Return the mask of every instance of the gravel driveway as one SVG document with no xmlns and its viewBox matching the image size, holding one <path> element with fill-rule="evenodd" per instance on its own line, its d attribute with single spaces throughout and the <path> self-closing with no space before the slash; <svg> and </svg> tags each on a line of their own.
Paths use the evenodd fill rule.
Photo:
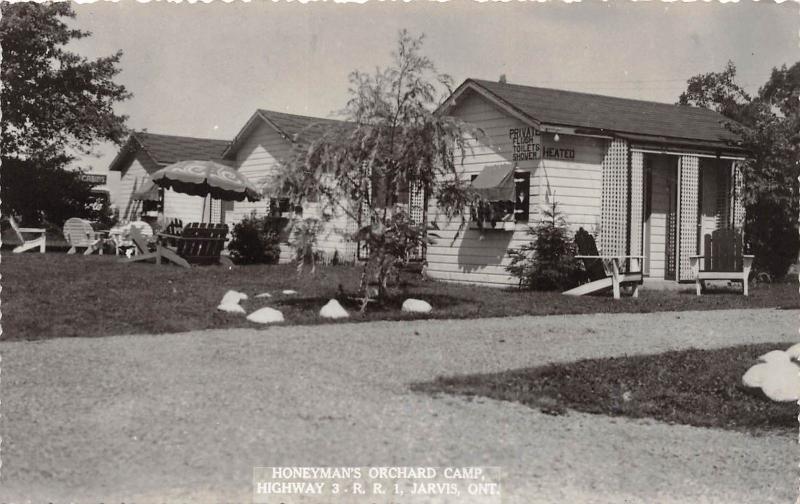
<svg viewBox="0 0 800 504">
<path fill-rule="evenodd" d="M 444 375 L 483 372 L 593 357 L 760 342 L 797 340 L 798 311 L 743 310 L 694 312 L 370 323 L 203 332 L 1 343 L 2 358 L 2 472 L 0 476 L 0 501 L 157 502 L 250 502 L 252 467 L 283 465 L 485 465 L 505 468 L 505 502 L 684 502 L 753 503 L 790 502 L 797 496 L 797 435 L 752 436 L 734 432 L 579 414 L 553 417 L 517 404 L 452 397 L 430 397 L 410 392 L 407 384 Z"/>
</svg>

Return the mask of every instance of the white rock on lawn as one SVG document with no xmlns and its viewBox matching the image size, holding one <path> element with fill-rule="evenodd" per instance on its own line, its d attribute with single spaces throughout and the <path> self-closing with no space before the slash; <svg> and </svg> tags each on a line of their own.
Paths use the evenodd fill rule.
<svg viewBox="0 0 800 504">
<path fill-rule="evenodd" d="M 293 290 L 284 290 L 281 292 L 285 295 L 290 295 L 297 294 L 297 291 Z"/>
<path fill-rule="evenodd" d="M 236 291 L 230 290 L 226 292 L 217 308 L 217 309 L 231 313 L 240 313 L 244 314 L 245 312 L 244 308 L 239 305 L 239 302 L 248 298 L 246 294 Z"/>
<path fill-rule="evenodd" d="M 432 306 L 425 301 L 411 298 L 404 300 L 402 307 L 402 311 L 407 312 L 428 313 L 432 311 Z"/>
<path fill-rule="evenodd" d="M 283 322 L 284 317 L 281 311 L 272 308 L 266 307 L 255 311 L 247 316 L 247 320 L 257 323 L 265 324 Z"/>
<path fill-rule="evenodd" d="M 320 316 L 324 318 L 329 318 L 334 319 L 345 318 L 350 317 L 348 313 L 340 304 L 337 300 L 331 299 L 326 305 L 321 308 L 320 312 Z"/>
<path fill-rule="evenodd" d="M 800 400 L 800 367 L 791 359 L 800 353 L 800 345 L 794 345 L 786 351 L 775 350 L 758 357 L 761 362 L 749 368 L 742 378 L 742 383 L 748 387 L 761 389 L 767 397 L 776 402 L 795 401 Z"/>
<path fill-rule="evenodd" d="M 255 296 L 255 298 L 270 298 L 273 296 L 269 293 L 260 293 Z"/>
</svg>

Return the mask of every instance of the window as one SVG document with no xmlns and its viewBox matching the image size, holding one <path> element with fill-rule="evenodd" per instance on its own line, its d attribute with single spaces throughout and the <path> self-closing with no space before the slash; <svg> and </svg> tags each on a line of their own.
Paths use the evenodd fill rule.
<svg viewBox="0 0 800 504">
<path fill-rule="evenodd" d="M 471 180 L 473 187 L 483 199 L 485 204 L 471 209 L 471 216 L 473 221 L 510 222 L 528 222 L 529 215 L 530 172 L 517 170 L 508 165 L 497 165 L 486 167 L 479 175 L 472 175 Z"/>
<path fill-rule="evenodd" d="M 270 216 L 281 216 L 281 214 L 287 213 L 292 211 L 292 206 L 290 202 L 289 198 L 269 198 L 269 210 L 268 212 Z"/>
</svg>

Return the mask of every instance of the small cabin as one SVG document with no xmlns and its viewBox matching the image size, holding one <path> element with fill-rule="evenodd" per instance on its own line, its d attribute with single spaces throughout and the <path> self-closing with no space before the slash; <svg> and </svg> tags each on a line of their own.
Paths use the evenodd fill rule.
<svg viewBox="0 0 800 504">
<path fill-rule="evenodd" d="M 119 172 L 120 177 L 114 202 L 119 209 L 119 219 L 123 221 L 133 221 L 141 218 L 148 219 L 179 219 L 184 222 L 224 222 L 223 206 L 231 204 L 208 197 L 194 196 L 155 186 L 150 179 L 150 175 L 169 164 L 186 160 L 210 160 L 221 161 L 223 152 L 230 143 L 226 140 L 219 140 L 157 134 L 142 132 L 133 132 L 110 165 L 109 170 Z"/>
<path fill-rule="evenodd" d="M 741 229 L 744 219 L 740 164 L 746 157 L 735 135 L 725 125 L 729 120 L 713 110 L 496 82 L 468 78 L 443 104 L 438 112 L 461 119 L 481 129 L 484 135 L 467 139 L 470 149 L 459 165 L 466 180 L 492 204 L 488 208 L 470 212 L 466 226 L 460 220 L 448 220 L 438 212 L 433 197 L 427 209 L 427 219 L 438 227 L 436 243 L 427 247 L 428 276 L 436 279 L 496 286 L 516 285 L 517 281 L 505 269 L 510 261 L 508 250 L 533 240 L 527 230 L 542 221 L 542 211 L 555 202 L 573 231 L 583 228 L 593 235 L 602 254 L 643 255 L 645 281 L 691 281 L 690 256 L 703 253 L 703 236 L 723 227 Z"/>
<path fill-rule="evenodd" d="M 223 153 L 223 158 L 234 165 L 237 170 L 260 187 L 268 185 L 272 177 L 277 173 L 282 162 L 288 160 L 297 144 L 315 139 L 328 127 L 343 124 L 339 121 L 291 114 L 262 109 L 257 109 Z M 262 216 L 270 215 L 286 217 L 290 219 L 305 218 L 315 218 L 321 222 L 321 231 L 317 236 L 317 249 L 329 260 L 335 256 L 341 262 L 354 262 L 357 255 L 357 244 L 348 238 L 357 231 L 357 222 L 341 212 L 323 213 L 316 201 L 305 201 L 300 209 L 291 207 L 288 199 L 277 194 L 257 202 L 234 202 L 225 212 L 225 222 L 234 224 L 251 215 Z M 281 247 L 280 262 L 288 262 L 294 256 L 285 242 Z"/>
</svg>

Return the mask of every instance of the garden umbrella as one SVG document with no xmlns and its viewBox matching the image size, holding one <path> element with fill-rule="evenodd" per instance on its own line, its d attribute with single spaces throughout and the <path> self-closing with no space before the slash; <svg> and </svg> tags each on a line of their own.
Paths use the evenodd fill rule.
<svg viewBox="0 0 800 504">
<path fill-rule="evenodd" d="M 188 160 L 174 163 L 159 170 L 151 175 L 152 180 L 156 185 L 186 194 L 205 197 L 209 195 L 213 198 L 228 201 L 257 201 L 261 198 L 258 188 L 242 174 L 232 167 L 222 163 L 209 160 Z"/>
</svg>

